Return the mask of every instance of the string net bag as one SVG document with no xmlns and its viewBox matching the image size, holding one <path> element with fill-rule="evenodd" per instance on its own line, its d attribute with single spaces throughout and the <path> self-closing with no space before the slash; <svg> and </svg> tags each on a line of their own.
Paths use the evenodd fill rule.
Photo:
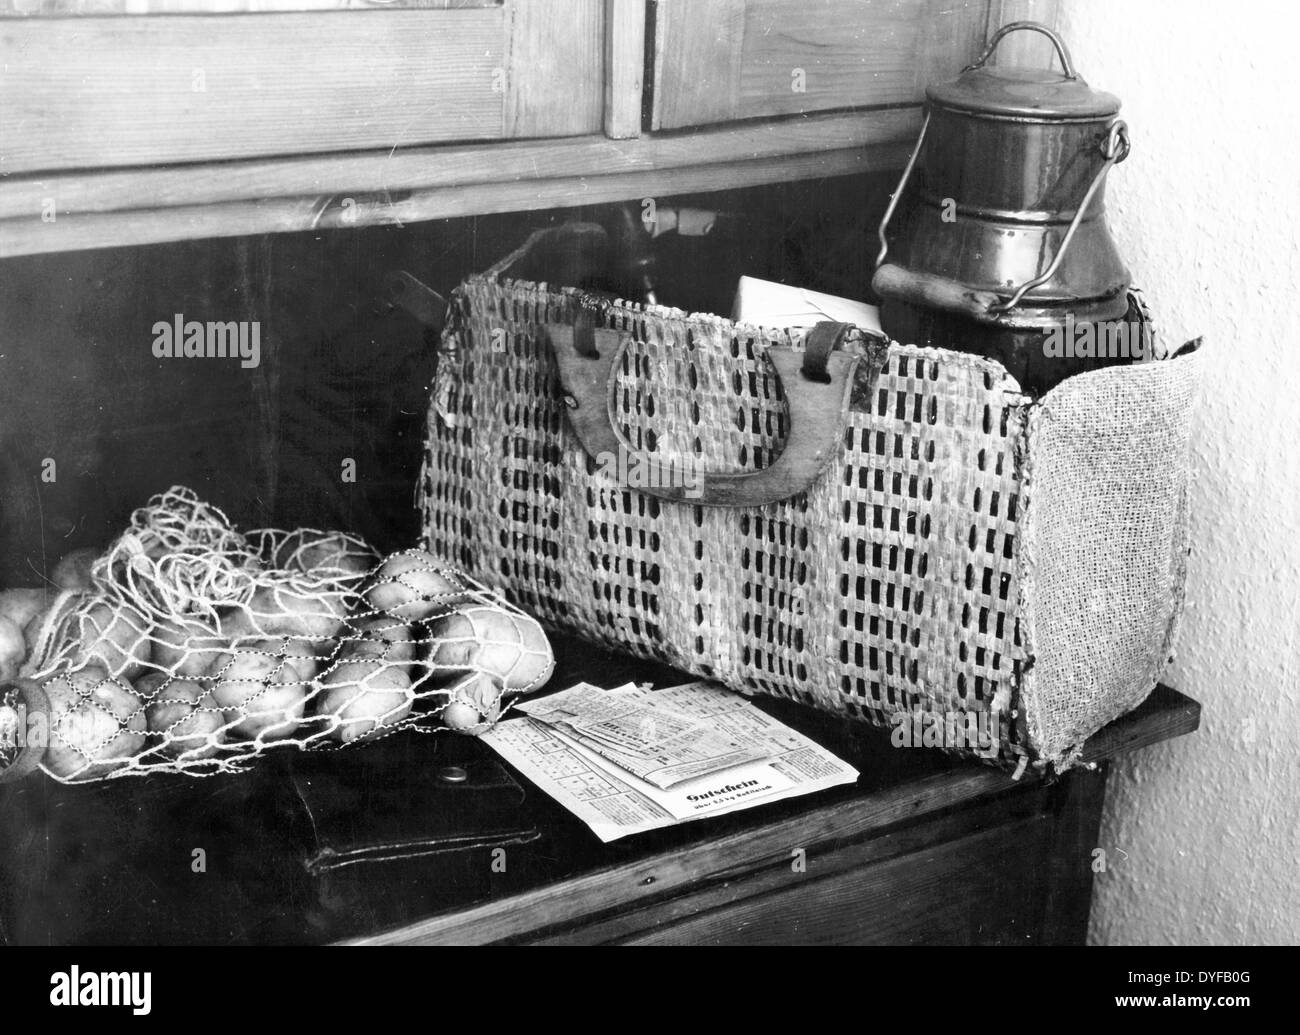
<svg viewBox="0 0 1300 1035">
<path fill-rule="evenodd" d="M 383 557 L 356 535 L 315 529 L 238 531 L 221 511 L 183 487 L 173 487 L 133 513 L 128 527 L 92 566 L 89 589 L 61 594 L 39 624 L 25 673 L 47 698 L 45 772 L 61 782 L 84 782 L 164 771 L 199 776 L 243 770 L 267 751 L 333 749 L 375 740 L 401 729 L 478 734 L 494 725 L 516 697 L 543 686 L 555 666 L 551 647 L 539 623 L 484 585 L 415 548 Z"/>
</svg>

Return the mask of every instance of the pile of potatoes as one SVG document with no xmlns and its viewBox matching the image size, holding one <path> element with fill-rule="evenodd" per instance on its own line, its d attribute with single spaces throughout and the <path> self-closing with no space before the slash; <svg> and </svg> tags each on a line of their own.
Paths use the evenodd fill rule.
<svg viewBox="0 0 1300 1035">
<path fill-rule="evenodd" d="M 204 600 L 183 613 L 159 614 L 110 585 L 93 585 L 88 572 L 93 557 L 79 556 L 57 572 L 59 614 L 49 615 L 53 594 L 38 589 L 0 592 L 0 661 L 5 679 L 16 673 L 43 630 L 56 626 L 59 645 L 35 674 L 50 700 L 49 741 L 43 766 L 65 781 L 97 779 L 124 767 L 211 771 L 274 742 L 346 744 L 383 735 L 416 710 L 437 715 L 450 730 L 477 734 L 497 720 L 503 697 L 536 689 L 549 678 L 554 662 L 549 643 L 539 624 L 442 567 L 430 553 L 409 549 L 380 561 L 377 553 L 350 535 L 303 530 L 262 539 L 263 565 L 241 598 L 215 604 Z"/>
</svg>

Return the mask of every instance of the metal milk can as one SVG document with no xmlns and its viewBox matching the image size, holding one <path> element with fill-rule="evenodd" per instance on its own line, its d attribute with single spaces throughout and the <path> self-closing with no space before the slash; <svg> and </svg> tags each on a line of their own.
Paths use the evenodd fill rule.
<svg viewBox="0 0 1300 1035">
<path fill-rule="evenodd" d="M 1041 391 L 1078 371 L 1124 359 L 1051 356 L 1043 343 L 1053 330 L 1079 335 L 1089 323 L 1097 333 L 1128 317 L 1130 278 L 1105 221 L 1104 192 L 1108 171 L 1129 156 L 1127 125 L 1117 117 L 1121 104 L 1115 96 L 1091 88 L 1075 70 L 1066 46 L 1051 29 L 1031 21 L 1005 25 L 994 35 L 983 55 L 952 81 L 929 87 L 922 132 L 880 227 L 881 248 L 872 287 L 880 297 L 883 330 L 901 342 L 974 352 L 1000 359 L 1026 390 Z M 1020 31 L 1040 32 L 1053 42 L 1062 71 L 992 68 L 986 64 L 1007 34 Z"/>
</svg>

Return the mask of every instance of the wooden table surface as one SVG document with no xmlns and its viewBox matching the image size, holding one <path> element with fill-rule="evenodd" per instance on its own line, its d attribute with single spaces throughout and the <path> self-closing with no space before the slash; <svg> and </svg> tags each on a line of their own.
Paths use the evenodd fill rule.
<svg viewBox="0 0 1300 1035">
<path fill-rule="evenodd" d="M 1197 728 L 1199 704 L 1160 686 L 1143 705 L 1088 741 L 1085 758 L 1101 764 L 1049 785 L 1030 773 L 1017 783 L 1000 770 L 928 750 L 894 750 L 888 731 L 852 724 L 788 703 L 757 699 L 760 704 L 852 763 L 862 772 L 857 784 L 605 844 L 473 738 L 405 732 L 359 750 L 305 754 L 292 750 L 273 753 L 249 774 L 201 779 L 165 775 L 68 788 L 39 775 L 17 786 L 0 788 L 0 942 L 11 944 L 138 944 L 207 943 L 583 941 L 647 940 L 646 930 L 669 940 L 727 940 L 710 916 L 734 915 L 737 880 L 743 875 L 746 900 L 772 917 L 795 908 L 789 922 L 798 927 L 802 900 L 782 897 L 794 849 L 804 850 L 819 874 L 867 881 L 860 893 L 869 896 L 880 880 L 903 879 L 888 895 L 905 890 L 908 867 L 889 864 L 920 841 L 951 834 L 963 851 L 978 854 L 994 827 L 1015 831 L 1056 816 L 1045 863 L 1045 891 L 1037 938 L 1076 940 L 1088 914 L 1087 839 L 1094 836 L 1108 758 Z M 686 680 L 670 670 L 578 644 L 561 644 L 555 688 L 586 678 L 610 687 L 633 678 L 667 686 Z M 448 765 L 466 770 L 466 782 L 446 783 Z"/>
</svg>

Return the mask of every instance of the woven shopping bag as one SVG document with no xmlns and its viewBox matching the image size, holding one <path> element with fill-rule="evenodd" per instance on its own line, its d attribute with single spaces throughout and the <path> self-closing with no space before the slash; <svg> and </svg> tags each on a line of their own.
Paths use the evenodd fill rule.
<svg viewBox="0 0 1300 1035">
<path fill-rule="evenodd" d="M 495 588 L 552 627 L 710 678 L 742 692 L 777 695 L 877 725 L 938 731 L 936 745 L 1016 768 L 1068 769 L 1086 737 L 1143 701 L 1170 659 L 1181 606 L 1187 547 L 1188 437 L 1201 360 L 1195 348 L 1163 361 L 1100 369 L 1070 379 L 1034 401 L 998 363 L 965 354 L 898 344 L 845 325 L 821 325 L 806 334 L 739 325 L 719 317 L 595 298 L 581 291 L 507 276 L 534 258 L 547 231 L 455 292 L 430 402 L 425 463 L 418 492 L 426 550 Z"/>
</svg>

